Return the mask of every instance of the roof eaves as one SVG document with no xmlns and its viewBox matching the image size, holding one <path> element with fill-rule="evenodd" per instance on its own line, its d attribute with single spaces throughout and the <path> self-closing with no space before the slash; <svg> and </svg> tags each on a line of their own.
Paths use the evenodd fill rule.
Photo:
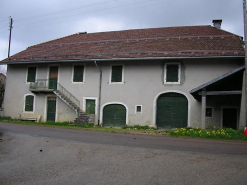
<svg viewBox="0 0 247 185">
<path fill-rule="evenodd" d="M 153 57 L 135 58 L 111 58 L 93 59 L 86 59 L 68 60 L 47 60 L 41 61 L 43 60 L 37 61 L 24 61 L 6 62 L 0 62 L 0 65 L 11 64 L 27 64 L 34 63 L 32 64 L 43 63 L 57 63 L 74 62 L 86 62 L 103 61 L 129 61 L 133 60 L 137 61 L 142 60 L 159 60 L 180 59 L 178 60 L 187 59 L 201 59 L 226 58 L 243 58 L 246 56 L 199 56 L 193 57 L 194 56 L 190 57 Z"/>
</svg>

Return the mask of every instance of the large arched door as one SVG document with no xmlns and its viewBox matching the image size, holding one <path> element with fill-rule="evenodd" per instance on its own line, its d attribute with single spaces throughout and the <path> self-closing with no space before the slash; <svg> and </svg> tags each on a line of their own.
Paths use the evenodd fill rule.
<svg viewBox="0 0 247 185">
<path fill-rule="evenodd" d="M 160 95 L 157 100 L 156 120 L 157 127 L 160 128 L 178 128 L 187 127 L 188 113 L 188 102 L 187 98 L 183 95 L 178 93 L 166 93 L 161 95 Z"/>
<path fill-rule="evenodd" d="M 109 105 L 106 105 L 103 110 L 103 126 L 121 127 L 125 125 L 126 123 L 126 109 L 123 105 L 117 104 L 113 104 Z"/>
</svg>

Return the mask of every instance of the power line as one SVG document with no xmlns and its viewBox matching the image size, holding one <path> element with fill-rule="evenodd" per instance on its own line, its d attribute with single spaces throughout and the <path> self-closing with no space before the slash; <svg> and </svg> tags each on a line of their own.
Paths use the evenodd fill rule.
<svg viewBox="0 0 247 185">
<path fill-rule="evenodd" d="M 58 6 L 58 5 L 70 3 L 75 1 L 79 1 L 80 0 L 75 0 L 71 1 L 71 0 L 63 3 L 59 3 L 56 5 L 51 5 L 41 8 L 40 8 L 30 11 L 17 14 L 14 14 L 14 16 L 25 14 L 32 12 L 37 12 L 35 11 L 46 9 L 47 7 L 51 7 Z M 0 17 L 0 18 L 4 18 L 2 17 Z"/>
<path fill-rule="evenodd" d="M 47 16 L 57 14 L 66 12 L 71 11 L 78 9 L 82 9 L 81 8 L 83 9 L 89 7 L 103 4 L 117 1 L 119 0 L 112 0 L 110 1 L 101 1 L 103 2 L 89 4 L 85 6 L 85 5 L 74 8 L 64 9 L 66 10 L 60 11 L 59 11 L 47 14 L 42 14 L 37 16 L 33 16 L 29 18 L 19 19 L 15 20 L 19 22 L 28 20 L 38 18 Z"/>
<path fill-rule="evenodd" d="M 8 23 L 4 25 L 5 26 L 0 27 L 1 30 L 2 28 L 7 26 L 8 24 Z"/>
<path fill-rule="evenodd" d="M 51 19 L 48 21 L 53 20 L 64 18 L 72 17 L 77 15 L 81 15 L 83 14 L 97 12 L 106 10 L 116 8 L 127 6 L 133 5 L 136 4 L 144 3 L 152 1 L 152 2 L 155 0 L 151 1 L 153 0 L 147 0 L 145 1 L 127 4 L 119 6 L 112 7 L 108 8 L 100 9 L 95 11 L 91 11 L 78 14 L 76 14 L 68 16 L 56 18 Z M 152 6 L 165 3 L 169 2 L 178 1 L 176 0 L 169 0 L 164 2 L 163 2 L 150 5 L 146 5 L 139 7 L 135 8 L 131 8 L 129 9 L 116 12 L 104 14 L 105 15 L 116 13 L 117 13 L 129 10 L 141 8 L 149 6 Z M 22 25 L 18 26 L 15 26 L 15 28 L 24 27 L 22 26 L 37 24 L 41 22 L 45 22 L 48 20 L 42 20 L 44 21 L 40 21 L 32 23 Z M 55 22 L 57 23 L 52 22 L 52 23 L 45 24 L 45 25 L 61 23 L 62 22 Z M 67 21 L 61 21 L 64 22 L 69 22 Z"/>
</svg>

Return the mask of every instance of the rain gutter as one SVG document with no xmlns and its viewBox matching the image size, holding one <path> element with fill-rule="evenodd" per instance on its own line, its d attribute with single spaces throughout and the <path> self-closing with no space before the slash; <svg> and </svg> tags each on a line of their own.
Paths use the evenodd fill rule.
<svg viewBox="0 0 247 185">
<path fill-rule="evenodd" d="M 14 64 L 26 64 L 33 63 L 37 64 L 48 63 L 58 63 L 75 62 L 92 62 L 99 61 L 97 62 L 108 61 L 137 61 L 142 60 L 140 61 L 147 60 L 156 60 L 173 59 L 209 59 L 226 58 L 244 58 L 244 56 L 211 56 L 207 57 L 154 57 L 136 58 L 120 58 L 102 59 L 89 59 L 71 60 L 63 60 L 45 61 L 26 61 L 20 62 L 22 61 L 10 62 L 0 62 L 0 65 L 9 64 L 9 65 Z"/>
</svg>

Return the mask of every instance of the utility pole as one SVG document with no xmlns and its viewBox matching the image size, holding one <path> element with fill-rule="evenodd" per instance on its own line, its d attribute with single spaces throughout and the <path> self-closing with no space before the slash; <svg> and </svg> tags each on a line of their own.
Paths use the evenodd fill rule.
<svg viewBox="0 0 247 185">
<path fill-rule="evenodd" d="M 247 13 L 246 0 L 243 0 L 243 4 L 244 20 L 244 35 L 245 51 L 245 74 L 244 72 L 245 78 L 244 76 L 245 80 L 245 123 L 246 121 L 245 126 L 247 126 Z"/>
<path fill-rule="evenodd" d="M 8 54 L 8 59 L 10 56 L 10 51 L 11 39 L 12 27 L 13 21 L 11 17 L 10 18 L 10 27 L 9 40 Z"/>
</svg>

